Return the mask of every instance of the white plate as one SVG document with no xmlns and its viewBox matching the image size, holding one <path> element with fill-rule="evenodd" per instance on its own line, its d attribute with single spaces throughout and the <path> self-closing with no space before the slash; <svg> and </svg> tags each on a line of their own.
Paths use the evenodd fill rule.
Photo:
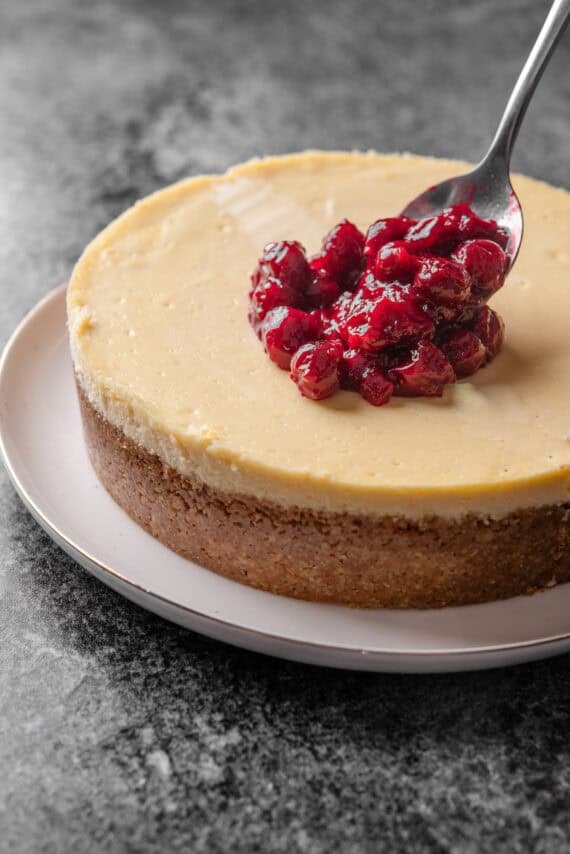
<svg viewBox="0 0 570 854">
<path fill-rule="evenodd" d="M 27 507 L 56 543 L 100 580 L 145 608 L 179 624 L 212 637 L 253 650 L 304 662 L 363 670 L 413 672 L 449 671 L 493 667 L 541 658 L 570 650 L 570 584 L 539 594 L 486 605 L 427 611 L 361 610 L 302 602 L 257 591 L 216 575 L 174 554 L 137 526 L 110 498 L 93 474 L 84 446 L 66 334 L 64 288 L 49 293 L 19 326 L 6 348 L 0 366 L 0 449 L 12 481 Z"/>
</svg>

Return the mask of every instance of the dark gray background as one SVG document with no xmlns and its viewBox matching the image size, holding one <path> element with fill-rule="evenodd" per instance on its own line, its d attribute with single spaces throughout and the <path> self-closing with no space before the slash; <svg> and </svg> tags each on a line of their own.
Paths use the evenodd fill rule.
<svg viewBox="0 0 570 854">
<path fill-rule="evenodd" d="M 488 673 L 429 677 L 361 675 L 302 667 L 235 650 L 168 625 L 115 596 L 65 557 L 26 514 L 2 471 L 0 483 L 0 844 L 1 852 L 192 851 L 202 852 L 565 851 L 570 849 L 570 657 Z M 0 342 L 42 294 L 65 279 L 85 243 L 111 218 L 137 198 L 184 175 L 223 168 L 253 155 L 314 147 L 399 149 L 476 158 L 482 151 L 548 5 L 540 0 L 272 2 L 94 2 L 66 0 L 2 0 L 0 7 Z M 515 167 L 568 187 L 570 123 L 569 38 L 567 34 L 543 81 L 521 132 Z"/>
</svg>

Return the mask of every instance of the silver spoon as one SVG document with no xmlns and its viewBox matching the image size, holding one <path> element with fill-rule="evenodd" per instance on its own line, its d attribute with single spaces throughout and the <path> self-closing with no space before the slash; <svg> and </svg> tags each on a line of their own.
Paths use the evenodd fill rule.
<svg viewBox="0 0 570 854">
<path fill-rule="evenodd" d="M 466 202 L 481 218 L 494 220 L 509 231 L 510 235 L 507 251 L 512 265 L 516 258 L 522 241 L 523 231 L 523 217 L 520 203 L 511 185 L 509 171 L 511 155 L 523 118 L 534 91 L 570 16 L 570 0 L 555 0 L 515 85 L 489 150 L 477 167 L 469 173 L 451 178 L 429 188 L 419 195 L 404 208 L 401 215 L 416 219 L 429 217 L 440 213 L 443 209 Z"/>
</svg>

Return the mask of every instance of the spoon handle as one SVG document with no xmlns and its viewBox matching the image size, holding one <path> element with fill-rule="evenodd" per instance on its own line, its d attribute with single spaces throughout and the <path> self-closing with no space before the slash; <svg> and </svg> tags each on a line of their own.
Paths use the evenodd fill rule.
<svg viewBox="0 0 570 854">
<path fill-rule="evenodd" d="M 528 105 L 551 55 L 570 17 L 570 0 L 554 0 L 546 19 L 514 87 L 490 147 L 481 164 L 489 167 L 493 164 L 492 172 L 497 172 L 501 167 L 508 172 L 512 150 Z"/>
</svg>

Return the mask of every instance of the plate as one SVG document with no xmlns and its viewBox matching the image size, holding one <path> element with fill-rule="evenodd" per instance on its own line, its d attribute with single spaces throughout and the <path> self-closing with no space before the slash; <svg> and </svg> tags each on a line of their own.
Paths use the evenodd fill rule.
<svg viewBox="0 0 570 854">
<path fill-rule="evenodd" d="M 110 498 L 92 471 L 84 445 L 67 340 L 64 286 L 48 294 L 21 323 L 6 347 L 0 365 L 0 450 L 13 484 L 30 512 L 60 547 L 97 578 L 137 604 L 191 630 L 251 650 L 301 662 L 351 669 L 392 672 L 440 672 L 497 667 L 545 657 L 570 650 L 570 584 L 542 593 L 489 604 L 425 611 L 367 610 L 298 601 L 254 590 L 219 576 L 176 555 L 136 525 Z"/>
</svg>

